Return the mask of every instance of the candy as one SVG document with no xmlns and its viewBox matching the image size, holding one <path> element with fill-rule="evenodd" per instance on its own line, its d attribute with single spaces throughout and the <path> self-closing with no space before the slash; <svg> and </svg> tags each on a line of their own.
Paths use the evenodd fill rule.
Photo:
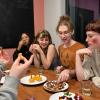
<svg viewBox="0 0 100 100">
<path fill-rule="evenodd" d="M 19 53 L 18 55 L 22 61 L 24 59 L 24 55 L 23 57 L 22 53 Z"/>
</svg>

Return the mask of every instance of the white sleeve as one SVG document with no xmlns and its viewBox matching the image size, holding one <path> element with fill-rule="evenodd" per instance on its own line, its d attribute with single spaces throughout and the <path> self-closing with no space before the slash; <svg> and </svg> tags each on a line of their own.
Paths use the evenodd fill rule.
<svg viewBox="0 0 100 100">
<path fill-rule="evenodd" d="M 92 58 L 88 56 L 84 56 L 84 60 L 82 65 L 83 67 L 84 72 L 84 76 L 85 80 L 87 80 L 92 77 L 94 76 L 93 69 L 92 71 L 93 62 Z"/>
</svg>

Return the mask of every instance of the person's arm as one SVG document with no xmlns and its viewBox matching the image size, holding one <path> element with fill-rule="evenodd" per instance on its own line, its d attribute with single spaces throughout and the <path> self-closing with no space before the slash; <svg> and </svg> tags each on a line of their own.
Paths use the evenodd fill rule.
<svg viewBox="0 0 100 100">
<path fill-rule="evenodd" d="M 39 51 L 42 63 L 45 69 L 48 69 L 50 66 L 54 58 L 56 51 L 55 46 L 51 44 L 52 45 L 49 45 L 46 57 L 44 53 L 42 50 Z"/>
<path fill-rule="evenodd" d="M 20 42 L 19 40 L 18 46 L 14 52 L 13 57 L 13 61 L 15 61 L 18 56 L 19 52 L 20 53 L 22 52 L 20 51 L 24 43 L 22 40 Z"/>
<path fill-rule="evenodd" d="M 75 77 L 75 70 L 74 69 L 72 70 L 68 69 L 64 69 L 60 74 L 58 78 L 58 83 L 61 82 L 67 81 L 72 78 Z"/>
<path fill-rule="evenodd" d="M 17 50 L 20 51 L 20 50 L 24 44 L 24 41 L 22 40 L 20 40 L 18 45 Z"/>
<path fill-rule="evenodd" d="M 77 52 L 76 54 L 76 72 L 77 80 L 79 81 L 84 80 L 84 70 L 83 70 L 81 58 L 79 54 Z"/>
<path fill-rule="evenodd" d="M 7 76 L 4 83 L 0 88 L 0 100 L 17 100 L 17 95 L 19 82 L 19 78 L 21 78 L 26 72 L 28 68 L 32 62 L 33 58 L 33 54 L 28 61 L 25 57 L 23 57 L 24 63 L 25 64 L 21 64 L 20 61 L 21 59 L 22 61 L 21 57 L 18 56 L 18 57 L 13 64 L 10 70 L 10 72 L 9 76 Z"/>
<path fill-rule="evenodd" d="M 3 85 L 2 87 L 1 85 L 0 92 L 0 100 L 17 100 L 16 95 L 17 97 L 17 93 L 19 82 L 19 80 L 15 78 L 10 76 L 6 76 L 5 81 Z"/>
<path fill-rule="evenodd" d="M 15 61 L 18 56 L 18 55 L 20 52 L 20 51 L 16 49 L 13 54 L 13 61 Z"/>
<path fill-rule="evenodd" d="M 83 68 L 83 63 L 81 59 L 81 55 L 87 55 L 87 57 L 91 56 L 92 55 L 92 51 L 90 49 L 86 48 L 84 49 L 79 49 L 76 53 L 76 75 L 78 80 L 81 81 L 87 79 L 85 78 L 86 74 L 85 76 L 86 73 L 88 78 L 90 76 L 88 75 L 90 71 L 90 64 L 88 63 L 90 63 L 88 58 L 87 61 L 85 57 L 84 60 L 84 66 Z"/>
<path fill-rule="evenodd" d="M 40 65 L 40 56 L 36 50 L 35 50 L 33 45 L 35 44 L 31 44 L 29 48 L 29 51 L 35 56 L 33 57 L 34 65 L 37 67 L 41 66 Z"/>
<path fill-rule="evenodd" d="M 34 56 L 33 61 L 34 59 L 34 65 L 37 67 L 41 66 L 40 65 L 40 55 L 36 52 L 34 52 Z"/>
</svg>

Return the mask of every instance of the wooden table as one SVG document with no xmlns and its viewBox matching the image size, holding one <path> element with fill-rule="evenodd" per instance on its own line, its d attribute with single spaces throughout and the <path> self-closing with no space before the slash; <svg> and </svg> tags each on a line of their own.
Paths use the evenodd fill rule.
<svg viewBox="0 0 100 100">
<path fill-rule="evenodd" d="M 32 86 L 28 86 L 20 84 L 18 94 L 18 100 L 27 100 L 25 99 L 33 96 L 35 97 L 35 100 L 49 100 L 49 98 L 53 93 L 48 92 L 43 89 L 43 84 Z M 81 94 L 80 89 L 80 83 L 77 81 L 73 79 L 74 80 L 70 80 L 68 81 L 69 87 L 68 89 L 70 92 L 77 93 L 83 97 L 83 100 L 100 100 L 100 89 L 95 87 L 93 84 L 92 88 L 92 92 L 93 90 L 92 96 L 85 96 Z M 55 75 L 54 71 L 50 70 L 45 70 L 45 71 L 44 75 L 46 76 L 48 80 L 54 80 L 56 79 L 56 75 Z M 30 67 L 30 68 L 27 74 L 30 75 L 30 73 L 33 74 L 38 74 L 38 72 L 37 68 L 33 67 Z"/>
</svg>

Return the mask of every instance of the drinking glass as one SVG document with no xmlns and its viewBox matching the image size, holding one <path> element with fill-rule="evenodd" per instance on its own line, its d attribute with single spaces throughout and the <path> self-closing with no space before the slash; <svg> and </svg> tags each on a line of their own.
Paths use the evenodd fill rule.
<svg viewBox="0 0 100 100">
<path fill-rule="evenodd" d="M 43 75 L 44 73 L 44 69 L 43 65 L 42 65 L 38 67 L 38 71 L 39 75 Z"/>
<path fill-rule="evenodd" d="M 57 69 L 57 68 L 54 69 L 56 76 L 56 78 L 58 78 L 60 73 Z"/>
<path fill-rule="evenodd" d="M 81 81 L 81 90 L 82 94 L 87 96 L 91 96 L 92 92 L 92 82 L 89 80 L 83 80 L 85 81 Z"/>
</svg>

